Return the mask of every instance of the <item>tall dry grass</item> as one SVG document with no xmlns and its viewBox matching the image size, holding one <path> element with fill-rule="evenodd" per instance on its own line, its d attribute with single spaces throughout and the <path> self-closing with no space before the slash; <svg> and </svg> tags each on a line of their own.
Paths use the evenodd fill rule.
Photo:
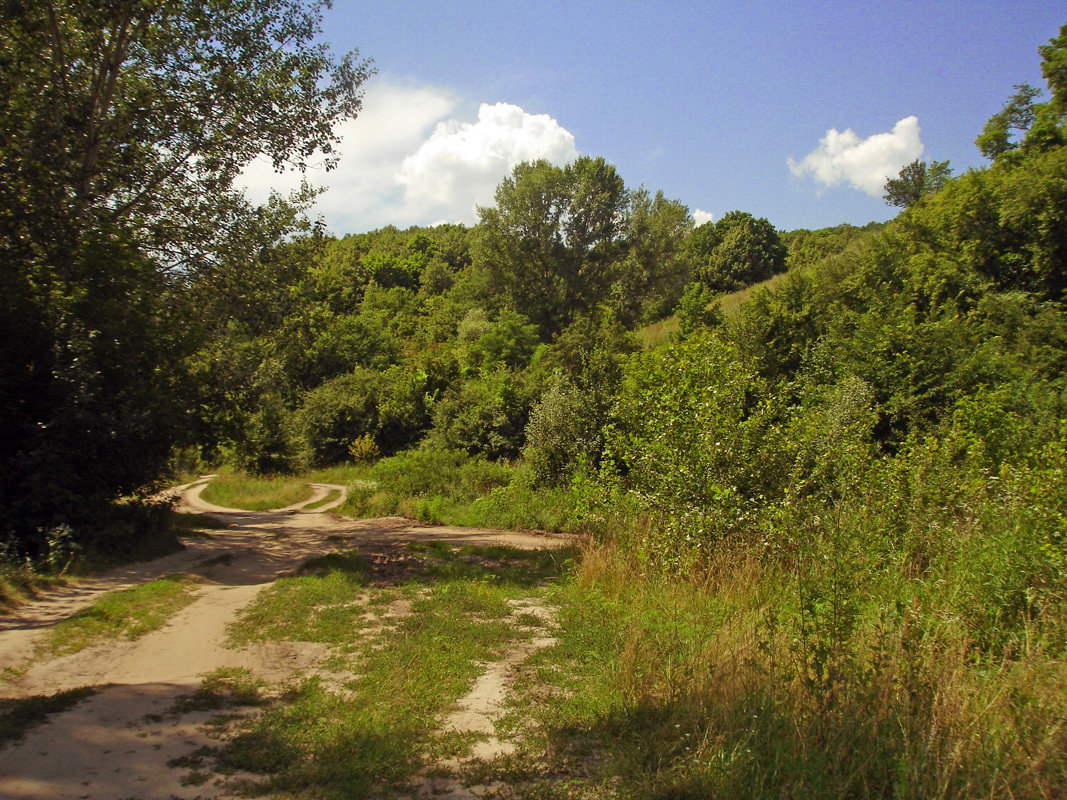
<svg viewBox="0 0 1067 800">
<path fill-rule="evenodd" d="M 603 743 L 594 758 L 627 788 L 623 795 L 669 797 L 1060 798 L 1067 789 L 1067 666 L 1056 644 L 1064 620 L 1053 608 L 1026 623 L 1016 646 L 993 655 L 978 648 L 936 593 L 901 609 L 886 596 L 869 604 L 846 636 L 804 622 L 803 578 L 796 563 L 772 563 L 743 546 L 717 555 L 699 572 L 670 577 L 649 570 L 633 550 L 608 543 L 588 546 L 570 590 L 561 593 L 584 646 L 603 641 L 603 664 L 596 669 L 570 664 L 576 675 L 549 720 L 551 741 L 578 736 Z M 631 743 L 612 744 L 611 730 Z"/>
</svg>

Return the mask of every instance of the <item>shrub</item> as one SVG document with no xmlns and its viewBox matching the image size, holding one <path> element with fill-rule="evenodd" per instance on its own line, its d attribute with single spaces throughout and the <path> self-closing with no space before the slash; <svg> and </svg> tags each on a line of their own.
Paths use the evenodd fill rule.
<svg viewBox="0 0 1067 800">
<path fill-rule="evenodd" d="M 372 437 L 365 435 L 351 441 L 348 447 L 349 454 L 353 462 L 357 464 L 375 460 L 380 456 L 379 450 Z"/>
<path fill-rule="evenodd" d="M 686 335 L 701 328 L 713 328 L 722 322 L 722 315 L 719 304 L 715 302 L 716 293 L 699 282 L 695 282 L 687 285 L 675 309 L 679 322 L 679 329 L 682 334 Z"/>
<path fill-rule="evenodd" d="M 652 528 L 650 535 L 658 539 L 654 548 L 666 560 L 700 552 L 721 538 L 754 524 L 757 511 L 782 494 L 789 474 L 789 458 L 782 445 L 780 410 L 750 360 L 745 358 L 732 346 L 706 333 L 634 359 L 623 382 L 617 412 L 618 422 L 609 435 L 607 448 L 628 492 L 637 497 L 650 516 L 663 519 L 661 529 Z"/>
<path fill-rule="evenodd" d="M 591 409 L 582 394 L 566 376 L 558 373 L 552 384 L 532 410 L 525 433 L 526 442 L 523 448 L 523 459 L 531 471 L 537 484 L 545 486 L 562 486 L 568 481 L 580 459 L 597 446 L 600 433 Z"/>
<path fill-rule="evenodd" d="M 370 438 L 381 452 L 390 453 L 413 443 L 426 425 L 427 415 L 424 399 L 425 379 L 397 365 L 381 373 L 361 368 L 334 379 L 309 392 L 297 414 L 297 422 L 311 464 L 317 466 L 339 463 L 350 455 L 349 446 L 355 439 Z"/>
<path fill-rule="evenodd" d="M 378 403 L 380 388 L 380 375 L 368 370 L 357 370 L 327 382 L 308 393 L 298 413 L 298 422 L 311 464 L 317 466 L 341 462 L 348 456 L 348 444 L 359 437 L 373 437 L 378 427 Z"/>
<path fill-rule="evenodd" d="M 248 417 L 237 439 L 233 443 L 228 454 L 228 460 L 236 467 L 253 474 L 264 475 L 290 473 L 300 468 L 303 464 L 300 440 L 292 413 L 277 394 L 271 393 L 260 398 L 257 409 Z"/>
<path fill-rule="evenodd" d="M 499 369 L 489 375 L 462 383 L 446 392 L 435 405 L 433 411 L 433 427 L 429 439 L 437 449 L 452 450 L 461 449 L 472 455 L 481 454 L 491 459 L 512 458 L 518 455 L 523 443 L 524 431 L 529 412 L 530 402 L 521 379 L 509 370 Z"/>
</svg>

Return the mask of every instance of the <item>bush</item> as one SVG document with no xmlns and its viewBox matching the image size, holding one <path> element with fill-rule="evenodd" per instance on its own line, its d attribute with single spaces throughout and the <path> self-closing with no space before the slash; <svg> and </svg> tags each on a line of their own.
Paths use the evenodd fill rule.
<svg viewBox="0 0 1067 800">
<path fill-rule="evenodd" d="M 538 487 L 561 487 L 569 482 L 581 465 L 595 471 L 600 465 L 604 450 L 604 431 L 611 421 L 622 373 L 619 354 L 602 349 L 580 353 L 581 364 L 572 377 L 558 371 L 540 401 L 534 406 L 527 429 L 523 456 Z"/>
<path fill-rule="evenodd" d="M 598 444 L 599 432 L 588 404 L 573 383 L 562 374 L 558 374 L 552 384 L 532 410 L 525 434 L 526 442 L 523 448 L 523 459 L 539 486 L 561 486 L 568 482 L 577 464 Z"/>
<path fill-rule="evenodd" d="M 609 434 L 607 448 L 628 492 L 637 498 L 651 517 L 662 519 L 662 528 L 650 530 L 656 553 L 669 561 L 704 550 L 719 539 L 752 526 L 760 509 L 782 495 L 788 479 L 789 457 L 782 445 L 780 409 L 751 362 L 730 345 L 706 333 L 670 346 L 663 351 L 643 354 L 633 361 L 622 384 L 615 427 Z"/>
<path fill-rule="evenodd" d="M 371 471 L 371 477 L 378 481 L 381 487 L 397 494 L 413 497 L 422 497 L 436 494 L 471 499 L 480 496 L 494 487 L 506 484 L 510 476 L 510 468 L 458 450 L 440 450 L 424 448 L 406 451 L 375 465 Z"/>
<path fill-rule="evenodd" d="M 260 398 L 258 407 L 248 418 L 238 438 L 231 446 L 227 460 L 235 467 L 256 475 L 286 474 L 296 471 L 304 465 L 300 439 L 293 415 L 277 394 L 271 393 Z"/>
<path fill-rule="evenodd" d="M 365 435 L 353 440 L 349 445 L 348 451 L 352 461 L 357 464 L 375 460 L 380 456 L 380 452 L 372 437 Z"/>
<path fill-rule="evenodd" d="M 373 464 L 367 473 L 367 480 L 358 481 L 350 487 L 343 512 L 364 516 L 381 516 L 398 513 L 432 522 L 457 524 L 475 524 L 469 513 L 469 505 L 498 487 L 506 485 L 511 478 L 512 468 L 463 451 L 424 448 L 402 452 Z"/>
<path fill-rule="evenodd" d="M 719 304 L 715 300 L 717 294 L 700 282 L 695 282 L 687 285 L 675 309 L 679 322 L 679 331 L 685 335 L 702 328 L 712 328 L 721 323 L 723 318 Z"/>
<path fill-rule="evenodd" d="M 521 449 L 530 406 L 530 402 L 521 378 L 506 369 L 499 369 L 488 375 L 454 386 L 439 399 L 433 410 L 433 428 L 429 438 L 434 447 L 445 450 L 463 450 L 472 455 L 480 454 L 492 459 L 515 458 Z"/>
<path fill-rule="evenodd" d="M 355 440 L 365 438 L 370 439 L 381 452 L 391 453 L 413 443 L 425 426 L 427 418 L 424 399 L 425 380 L 401 367 L 393 367 L 383 372 L 360 369 L 334 379 L 307 393 L 297 415 L 297 423 L 309 461 L 314 467 L 342 462 L 350 455 L 349 446 Z"/>
</svg>

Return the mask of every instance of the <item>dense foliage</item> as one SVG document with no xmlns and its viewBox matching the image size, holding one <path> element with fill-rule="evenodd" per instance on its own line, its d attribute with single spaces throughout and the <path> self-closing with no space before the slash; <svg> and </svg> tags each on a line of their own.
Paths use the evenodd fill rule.
<svg viewBox="0 0 1067 800">
<path fill-rule="evenodd" d="M 251 208 L 231 181 L 252 158 L 264 154 L 276 165 L 302 165 L 313 152 L 330 152 L 334 122 L 358 111 L 367 66 L 350 55 L 338 60 L 315 42 L 322 3 L 292 1 L 243 4 L 179 0 L 103 3 L 80 0 L 68 3 L 5 3 L 0 34 L 0 321 L 0 410 L 6 423 L 0 453 L 0 543 L 18 554 L 40 556 L 52 531 L 100 512 L 102 503 L 139 490 L 161 475 L 189 411 L 183 357 L 199 344 L 191 283 L 220 283 L 298 224 L 289 207 Z"/>
<path fill-rule="evenodd" d="M 327 243 L 304 285 L 299 313 L 370 320 L 378 341 L 317 388 L 264 368 L 294 347 L 286 324 L 225 349 L 262 355 L 261 368 L 268 375 L 294 430 L 294 459 L 313 457 L 318 440 L 301 433 L 305 411 L 330 380 L 353 382 L 336 396 L 350 403 L 373 379 L 394 388 L 338 427 L 346 436 L 374 436 L 383 453 L 422 444 L 374 466 L 379 484 L 357 490 L 362 512 L 407 511 L 427 518 L 530 525 L 515 509 L 566 508 L 553 524 L 598 533 L 602 545 L 586 557 L 565 646 L 583 648 L 545 727 L 554 742 L 568 742 L 588 756 L 579 767 L 550 747 L 550 768 L 579 781 L 621 778 L 633 796 L 1054 796 L 1067 784 L 1067 129 L 1053 67 L 1062 61 L 1063 37 L 1042 52 L 1053 98 L 1027 93 L 1033 114 L 1014 114 L 1018 142 L 995 153 L 989 166 L 919 186 L 895 221 L 865 227 L 779 233 L 748 214 L 672 236 L 665 279 L 642 282 L 625 278 L 649 249 L 624 234 L 623 216 L 601 236 L 570 232 L 568 171 L 545 164 L 524 165 L 483 214 L 485 228 L 390 231 L 365 236 L 406 260 L 415 246 L 437 265 L 432 280 L 387 277 L 406 273 L 348 240 Z M 639 350 L 630 329 L 673 306 L 680 332 L 658 348 Z M 535 291 L 565 292 L 566 280 L 588 283 L 559 307 L 515 280 L 535 255 L 552 275 Z M 591 159 L 581 169 L 604 188 L 602 210 L 622 208 L 612 170 Z M 504 225 L 509 213 L 533 214 L 531 199 L 551 185 L 560 215 Z M 397 438 L 365 425 L 385 408 L 415 423 Z M 736 309 L 724 310 L 719 292 L 775 276 Z M 595 743 L 581 733 L 639 731 L 630 749 Z M 440 482 L 441 473 L 462 477 L 463 499 Z M 615 302 L 628 286 L 647 298 L 636 305 Z M 347 282 L 316 282 L 330 263 Z M 460 258 L 438 255 L 458 241 L 470 243 Z M 519 459 L 497 473 L 493 459 Z"/>
</svg>

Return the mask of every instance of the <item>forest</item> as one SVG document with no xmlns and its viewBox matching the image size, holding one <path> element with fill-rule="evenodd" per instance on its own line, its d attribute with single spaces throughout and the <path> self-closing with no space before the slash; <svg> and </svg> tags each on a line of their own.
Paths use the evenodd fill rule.
<svg viewBox="0 0 1067 800">
<path fill-rule="evenodd" d="M 542 160 L 516 165 L 472 227 L 450 224 L 335 236 L 307 217 L 312 190 L 253 207 L 232 184 L 252 154 L 295 165 L 331 147 L 333 122 L 355 114 L 374 67 L 355 53 L 336 59 L 314 44 L 316 10 L 297 3 L 230 4 L 163 2 L 183 24 L 161 33 L 149 4 L 114 4 L 113 20 L 80 0 L 59 21 L 30 4 L 8 11 L 1 38 L 0 200 L 0 531 L 5 581 L 165 550 L 173 539 L 173 511 L 154 494 L 186 476 L 212 471 L 236 480 L 296 480 L 313 473 L 350 483 L 345 515 L 579 534 L 585 543 L 560 594 L 569 646 L 580 650 L 555 713 L 576 726 L 596 717 L 601 735 L 549 751 L 547 770 L 593 792 L 536 796 L 705 797 L 1058 797 L 1067 789 L 1067 25 L 1038 51 L 1045 89 L 1021 86 L 975 135 L 987 165 L 953 176 L 947 162 L 912 163 L 885 187 L 899 214 L 887 223 L 787 231 L 740 209 L 698 226 L 684 203 L 626 182 L 608 159 L 585 155 L 561 167 Z"/>
</svg>

